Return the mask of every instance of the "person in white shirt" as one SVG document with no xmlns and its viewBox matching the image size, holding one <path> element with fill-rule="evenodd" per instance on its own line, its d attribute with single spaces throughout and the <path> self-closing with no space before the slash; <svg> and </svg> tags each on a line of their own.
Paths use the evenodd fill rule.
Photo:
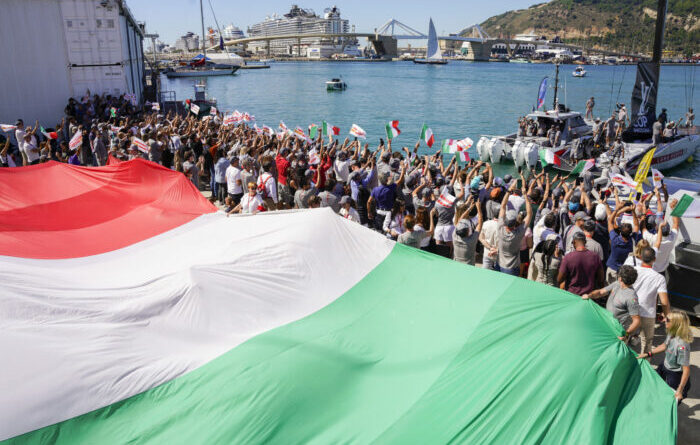
<svg viewBox="0 0 700 445">
<path fill-rule="evenodd" d="M 641 349 L 640 353 L 644 354 L 650 351 L 652 347 L 656 317 L 657 295 L 661 303 L 664 315 L 668 314 L 670 310 L 665 277 L 652 269 L 656 256 L 654 249 L 650 247 L 642 248 L 641 257 L 642 264 L 635 267 L 638 275 L 633 287 L 638 297 L 640 307 L 641 325 L 640 340 L 641 338 Z"/>
<path fill-rule="evenodd" d="M 226 170 L 227 193 L 234 203 L 234 205 L 238 205 L 243 195 L 243 188 L 241 174 L 241 170 L 239 166 L 239 158 L 233 155 L 230 159 L 230 165 Z"/>
<path fill-rule="evenodd" d="M 482 224 L 482 229 L 479 235 L 479 240 L 484 247 L 484 253 L 482 267 L 485 269 L 489 269 L 494 270 L 497 263 L 498 253 L 498 219 L 497 217 L 487 221 Z"/>
<path fill-rule="evenodd" d="M 271 171 L 275 162 L 269 158 L 262 163 L 262 172 L 259 177 L 257 182 L 258 190 L 261 194 L 266 206 L 270 210 L 274 210 L 277 208 L 278 198 L 277 180 L 272 176 Z"/>
<path fill-rule="evenodd" d="M 653 270 L 662 274 L 665 272 L 670 261 L 670 256 L 676 244 L 679 225 L 679 217 L 673 217 L 673 228 L 671 228 L 667 221 L 663 221 L 657 228 L 657 234 L 653 234 L 645 228 L 643 232 L 643 239 L 647 240 L 649 244 L 657 248 L 656 259 L 653 265 Z M 659 237 L 661 238 L 659 243 Z"/>
<path fill-rule="evenodd" d="M 22 145 L 21 150 L 26 157 L 28 165 L 34 165 L 39 163 L 40 159 L 40 152 L 35 135 L 34 136 L 35 129 L 31 129 L 25 133 L 24 139 L 24 143 Z"/>
<path fill-rule="evenodd" d="M 341 206 L 339 214 L 343 217 L 359 224 L 360 222 L 360 217 L 358 213 L 352 206 L 352 199 L 348 196 L 343 196 L 340 200 L 340 206 Z"/>
<path fill-rule="evenodd" d="M 265 209 L 265 204 L 261 196 L 257 192 L 257 187 L 255 183 L 249 182 L 247 186 L 248 192 L 241 199 L 240 203 L 228 212 L 227 215 L 236 213 L 249 214 L 255 214 Z"/>
<path fill-rule="evenodd" d="M 23 165 L 28 165 L 26 155 L 23 149 L 25 138 L 26 132 L 24 128 L 24 124 L 22 120 L 18 119 L 15 125 L 17 127 L 15 131 L 15 137 L 17 142 L 17 146 L 22 157 L 23 161 Z"/>
<path fill-rule="evenodd" d="M 339 182 L 347 183 L 349 175 L 349 168 L 352 160 L 347 158 L 347 153 L 343 151 L 338 153 L 337 158 L 334 163 L 334 170 L 336 177 Z"/>
</svg>

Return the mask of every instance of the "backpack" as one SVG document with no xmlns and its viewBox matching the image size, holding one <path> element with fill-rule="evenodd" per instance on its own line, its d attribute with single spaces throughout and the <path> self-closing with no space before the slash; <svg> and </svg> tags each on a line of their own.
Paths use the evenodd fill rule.
<svg viewBox="0 0 700 445">
<path fill-rule="evenodd" d="M 259 177 L 258 182 L 258 191 L 262 198 L 265 199 L 269 198 L 269 196 L 266 188 L 266 184 L 272 177 L 273 176 L 268 173 L 267 174 L 267 178 L 263 179 L 266 173 L 264 173 Z"/>
</svg>

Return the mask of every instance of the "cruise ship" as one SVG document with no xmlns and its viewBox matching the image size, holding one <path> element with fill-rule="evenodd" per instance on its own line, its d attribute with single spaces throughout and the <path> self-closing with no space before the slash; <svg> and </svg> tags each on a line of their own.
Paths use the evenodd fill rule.
<svg viewBox="0 0 700 445">
<path fill-rule="evenodd" d="M 266 17 L 264 21 L 253 25 L 248 28 L 248 37 L 260 37 L 282 35 L 296 35 L 326 33 L 333 34 L 350 33 L 350 25 L 348 19 L 342 19 L 339 8 L 335 6 L 325 9 L 323 17 L 317 15 L 313 10 L 301 8 L 297 5 L 292 5 L 290 11 L 282 16 L 274 15 Z M 249 49 L 256 53 L 261 53 L 277 56 L 288 55 L 292 56 L 325 58 L 337 54 L 359 55 L 357 39 L 340 37 L 334 38 L 328 38 L 308 37 L 310 38 L 273 40 L 269 42 L 269 49 L 267 42 L 255 42 L 249 45 Z"/>
</svg>

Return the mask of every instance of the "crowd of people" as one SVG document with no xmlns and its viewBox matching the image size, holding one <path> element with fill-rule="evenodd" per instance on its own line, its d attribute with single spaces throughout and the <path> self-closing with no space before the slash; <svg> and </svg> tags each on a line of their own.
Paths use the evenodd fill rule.
<svg viewBox="0 0 700 445">
<path fill-rule="evenodd" d="M 498 177 L 489 164 L 478 161 L 459 162 L 455 157 L 444 159 L 440 151 L 426 155 L 419 154 L 420 140 L 412 147 L 395 148 L 390 141 L 381 140 L 374 149 L 356 139 L 340 140 L 319 133 L 314 139 L 288 131 L 264 131 L 243 122 L 225 126 L 221 114 L 205 116 L 166 114 L 137 108 L 122 97 L 96 96 L 69 103 L 64 120 L 53 129 L 26 127 L 21 119 L 16 122 L 14 145 L 8 136 L 0 155 L 3 166 L 35 164 L 49 160 L 87 166 L 102 166 L 114 159 L 144 158 L 184 174 L 199 190 L 211 189 L 212 197 L 228 214 L 328 207 L 341 216 L 376 231 L 398 242 L 464 263 L 558 287 L 587 299 L 595 300 L 609 310 L 625 330 L 620 338 L 638 350 L 641 359 L 664 351 L 666 360 L 657 372 L 675 389 L 678 400 L 688 395 L 691 332 L 687 315 L 670 309 L 665 272 L 678 235 L 679 219 L 665 216 L 676 204 L 663 185 L 647 195 L 626 198 L 615 186 L 531 170 Z M 653 344 L 656 323 L 664 320 L 668 337 L 662 345 Z M 81 143 L 72 150 L 69 143 L 79 131 L 83 135 Z"/>
</svg>

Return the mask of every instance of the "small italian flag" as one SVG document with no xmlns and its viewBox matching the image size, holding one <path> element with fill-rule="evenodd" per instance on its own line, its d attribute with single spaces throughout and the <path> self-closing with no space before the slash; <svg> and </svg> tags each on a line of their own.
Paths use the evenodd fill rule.
<svg viewBox="0 0 700 445">
<path fill-rule="evenodd" d="M 428 146 L 428 147 L 432 147 L 434 143 L 434 135 L 432 129 L 427 126 L 427 124 L 424 124 L 421 131 L 420 139 L 424 141 Z"/>
<path fill-rule="evenodd" d="M 685 193 L 681 198 L 676 206 L 673 210 L 671 214 L 672 216 L 690 218 L 700 218 L 700 201 L 692 196 Z"/>
<path fill-rule="evenodd" d="M 387 124 L 386 127 L 386 131 L 387 137 L 390 141 L 394 138 L 398 136 L 401 132 L 398 127 L 399 121 L 395 120 L 397 121 L 392 121 Z"/>
<path fill-rule="evenodd" d="M 311 124 L 309 127 L 309 136 L 312 140 L 317 138 L 318 134 L 318 126 L 315 124 Z"/>
<path fill-rule="evenodd" d="M 48 139 L 52 140 L 56 140 L 58 136 L 57 133 L 58 132 L 48 132 L 44 129 L 43 125 L 40 129 L 41 133 Z"/>
<path fill-rule="evenodd" d="M 322 134 L 324 137 L 327 136 L 338 136 L 340 133 L 340 128 L 332 125 L 325 121 L 323 121 L 322 126 L 323 126 L 322 130 Z"/>
<path fill-rule="evenodd" d="M 356 137 L 364 139 L 366 139 L 366 132 L 360 127 L 356 124 L 353 124 L 350 130 L 349 134 Z"/>
<path fill-rule="evenodd" d="M 561 166 L 561 159 L 552 151 L 548 149 L 542 149 L 539 153 L 540 157 L 543 167 L 547 165 L 552 165 Z"/>
<path fill-rule="evenodd" d="M 442 152 L 445 153 L 454 153 L 456 152 L 458 148 L 457 143 L 459 141 L 452 139 L 447 139 L 443 141 L 442 148 Z"/>
<path fill-rule="evenodd" d="M 576 175 L 576 174 L 580 175 L 591 169 L 595 164 L 595 160 L 593 159 L 589 159 L 587 160 L 583 160 L 579 161 L 572 171 L 571 170 L 570 175 Z"/>
</svg>

